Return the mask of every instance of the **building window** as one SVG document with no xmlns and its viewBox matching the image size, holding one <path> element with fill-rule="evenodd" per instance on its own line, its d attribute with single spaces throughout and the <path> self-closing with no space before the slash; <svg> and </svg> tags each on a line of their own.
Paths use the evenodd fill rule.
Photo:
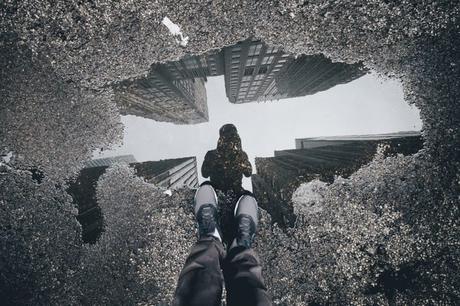
<svg viewBox="0 0 460 306">
<path fill-rule="evenodd" d="M 268 56 L 263 59 L 262 64 L 269 64 L 273 62 L 274 58 L 273 54 L 272 56 Z"/>
<path fill-rule="evenodd" d="M 260 44 L 255 45 L 251 45 L 249 49 L 248 55 L 251 56 L 257 55 L 260 54 L 260 49 L 261 51 L 262 44 L 258 43 Z"/>
<path fill-rule="evenodd" d="M 275 47 L 268 47 L 266 53 L 267 54 L 274 54 L 279 52 L 281 50 Z"/>
<path fill-rule="evenodd" d="M 244 72 L 244 76 L 249 76 L 253 75 L 254 71 L 254 67 L 246 67 Z"/>
<path fill-rule="evenodd" d="M 255 66 L 257 62 L 258 57 L 248 57 L 248 58 L 246 62 L 246 66 Z"/>
<path fill-rule="evenodd" d="M 198 62 L 195 58 L 189 58 L 184 61 L 185 63 L 186 68 L 189 69 L 194 69 L 199 67 Z"/>
<path fill-rule="evenodd" d="M 267 73 L 267 66 L 260 66 L 258 72 L 259 76 L 261 74 L 263 74 Z"/>
</svg>

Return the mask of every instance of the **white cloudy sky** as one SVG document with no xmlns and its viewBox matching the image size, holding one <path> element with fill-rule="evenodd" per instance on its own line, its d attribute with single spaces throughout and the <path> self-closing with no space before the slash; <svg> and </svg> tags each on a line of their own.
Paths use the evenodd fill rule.
<svg viewBox="0 0 460 306">
<path fill-rule="evenodd" d="M 274 150 L 291 149 L 295 148 L 295 138 L 323 136 L 367 134 L 420 130 L 421 126 L 418 109 L 407 104 L 403 99 L 402 87 L 397 80 L 381 80 L 373 73 L 344 85 L 339 85 L 327 91 L 308 96 L 261 103 L 231 104 L 226 97 L 223 76 L 209 78 L 206 86 L 209 116 L 209 122 L 195 125 L 176 125 L 169 123 L 164 123 L 133 116 L 122 117 L 122 121 L 125 126 L 123 145 L 110 151 L 105 151 L 103 155 L 95 154 L 94 158 L 129 154 L 133 154 L 138 161 L 156 160 L 181 157 L 196 156 L 199 168 L 207 151 L 216 147 L 219 127 L 227 123 L 233 123 L 238 129 L 244 149 L 251 160 L 255 173 L 254 157 L 273 156 Z M 251 189 L 249 178 L 243 181 L 244 187 Z"/>
</svg>

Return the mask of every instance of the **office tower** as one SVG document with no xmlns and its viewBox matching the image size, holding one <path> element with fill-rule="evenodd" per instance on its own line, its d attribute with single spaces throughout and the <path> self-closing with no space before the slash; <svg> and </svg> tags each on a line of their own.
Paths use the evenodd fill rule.
<svg viewBox="0 0 460 306">
<path fill-rule="evenodd" d="M 149 73 L 146 77 L 134 80 L 123 81 L 114 88 L 116 102 L 122 115 L 133 115 L 163 122 L 169 122 L 177 124 L 194 124 L 208 121 L 207 99 L 204 78 L 175 78 L 163 63 L 153 66 Z"/>
<path fill-rule="evenodd" d="M 132 164 L 131 165 L 135 170 L 137 175 L 144 178 L 146 182 L 152 183 L 152 184 L 166 188 L 171 189 L 179 188 L 185 186 L 192 188 L 198 187 L 198 177 L 197 162 L 195 157 L 187 157 L 185 158 L 170 159 L 157 161 L 149 161 Z"/>
<path fill-rule="evenodd" d="M 96 194 L 96 186 L 99 179 L 105 172 L 108 166 L 121 160 L 131 160 L 130 156 L 120 156 L 122 157 L 106 158 L 89 163 L 90 167 L 85 168 L 81 170 L 77 179 L 69 184 L 68 192 L 72 197 L 75 204 L 77 205 L 79 212 L 77 219 L 81 223 L 83 231 L 83 241 L 93 243 L 96 241 L 103 229 L 103 213 L 97 203 Z M 198 187 L 198 175 L 196 157 L 187 157 L 185 158 L 168 159 L 158 161 L 136 162 L 128 164 L 134 168 L 137 176 L 144 178 L 146 182 L 169 189 L 184 187 L 194 188 Z"/>
<path fill-rule="evenodd" d="M 295 139 L 296 149 L 308 149 L 333 145 L 336 146 L 354 142 L 382 142 L 386 143 L 395 141 L 397 142 L 392 145 L 401 148 L 398 150 L 402 150 L 405 148 L 409 150 L 412 146 L 409 142 L 413 141 L 417 142 L 417 147 L 420 140 L 420 132 L 416 131 L 406 131 L 402 132 L 378 134 L 360 135 L 338 136 L 303 138 Z"/>
<path fill-rule="evenodd" d="M 206 77 L 224 75 L 224 61 L 223 52 L 219 51 L 212 51 L 205 54 L 193 56 L 188 55 L 182 58 L 178 61 L 172 61 L 164 63 L 164 68 L 168 70 L 171 75 L 174 79 L 185 79 L 202 78 L 206 80 Z"/>
<path fill-rule="evenodd" d="M 260 206 L 270 212 L 274 221 L 279 223 L 283 227 L 293 226 L 296 218 L 291 200 L 293 192 L 302 184 L 317 179 L 330 183 L 334 181 L 334 176 L 339 175 L 343 177 L 348 177 L 373 159 L 379 145 L 383 146 L 384 155 L 403 154 L 413 154 L 423 147 L 423 142 L 419 132 L 403 132 L 390 134 L 326 137 L 296 139 L 296 149 L 290 150 L 275 151 L 274 157 L 256 158 L 256 169 L 257 173 L 252 176 L 253 191 L 259 201 Z"/>
<path fill-rule="evenodd" d="M 90 160 L 85 163 L 85 168 L 90 168 L 95 167 L 106 166 L 106 167 L 110 166 L 115 163 L 135 163 L 136 161 L 135 157 L 132 155 L 120 155 L 122 156 L 109 157 Z"/>
<path fill-rule="evenodd" d="M 321 54 L 314 55 L 304 55 L 300 56 L 293 61 L 275 77 L 275 87 L 278 93 L 286 97 L 297 97 L 311 95 L 331 88 L 338 85 L 350 82 L 364 75 L 366 71 L 361 64 L 334 63 L 328 58 Z"/>
<path fill-rule="evenodd" d="M 296 57 L 278 48 L 268 46 L 261 41 L 249 39 L 232 46 L 224 48 L 225 74 L 225 84 L 227 97 L 231 103 L 243 103 L 257 101 L 264 101 L 309 95 L 326 90 L 336 85 L 349 82 L 364 75 L 366 71 L 361 64 L 334 63 L 323 55 L 304 55 Z"/>
<path fill-rule="evenodd" d="M 241 103 L 264 100 L 270 100 L 284 98 L 273 88 L 275 76 L 279 74 L 281 70 L 289 65 L 294 59 L 294 57 L 278 48 L 274 47 L 269 47 L 260 41 L 249 39 L 224 49 L 225 73 L 225 85 L 227 97 L 231 103 Z"/>
<path fill-rule="evenodd" d="M 334 63 L 323 55 L 303 55 L 296 57 L 276 47 L 271 47 L 259 40 L 249 39 L 217 51 L 211 51 L 201 55 L 188 55 L 179 60 L 153 65 L 147 76 L 139 79 L 124 81 L 114 87 L 115 99 L 122 115 L 133 115 L 160 121 L 181 124 L 194 124 L 208 121 L 208 116 L 205 84 L 207 77 L 224 75 L 226 95 L 230 102 L 235 103 L 275 100 L 314 94 L 351 81 L 364 75 L 366 71 L 361 64 Z"/>
</svg>

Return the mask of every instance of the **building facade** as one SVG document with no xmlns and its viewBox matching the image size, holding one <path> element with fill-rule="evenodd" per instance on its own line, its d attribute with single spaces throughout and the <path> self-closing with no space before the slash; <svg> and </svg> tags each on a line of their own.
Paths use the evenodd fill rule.
<svg viewBox="0 0 460 306">
<path fill-rule="evenodd" d="M 150 161 L 132 164 L 131 165 L 135 170 L 137 175 L 144 178 L 146 182 L 169 189 L 174 189 L 183 187 L 198 188 L 198 177 L 197 162 L 195 157 L 188 157 L 186 158 L 170 159 L 158 161 Z"/>
<path fill-rule="evenodd" d="M 328 58 L 320 54 L 314 55 L 302 55 L 295 59 L 275 77 L 275 86 L 280 94 L 286 97 L 297 97 L 311 95 L 331 88 L 338 85 L 350 82 L 364 75 L 366 71 L 361 64 L 334 63 Z"/>
<path fill-rule="evenodd" d="M 275 47 L 270 47 L 260 41 L 250 39 L 224 49 L 225 73 L 225 85 L 227 97 L 231 103 L 243 103 L 255 101 L 270 100 L 279 99 L 284 97 L 278 92 L 274 82 L 276 76 L 294 60 L 294 57 Z"/>
<path fill-rule="evenodd" d="M 105 166 L 107 167 L 113 165 L 111 164 L 120 163 L 125 163 L 129 164 L 131 163 L 135 163 L 136 161 L 135 157 L 132 155 L 123 155 L 121 156 L 109 157 L 90 160 L 85 163 L 85 168 L 89 168 L 96 167 Z"/>
<path fill-rule="evenodd" d="M 279 99 L 309 95 L 329 89 L 337 85 L 349 82 L 364 75 L 366 71 L 361 64 L 334 63 L 323 55 L 304 55 L 296 57 L 278 48 L 268 46 L 259 40 L 250 39 L 224 49 L 225 73 L 225 84 L 227 97 L 231 103 L 243 103 L 257 101 L 279 100 Z"/>
<path fill-rule="evenodd" d="M 169 72 L 174 79 L 185 79 L 202 78 L 206 80 L 207 77 L 223 75 L 224 73 L 224 60 L 222 51 L 212 51 L 207 53 L 200 56 L 191 56 L 189 55 L 182 58 L 181 60 L 172 62 L 172 61 L 165 63 L 164 66 Z"/>
<path fill-rule="evenodd" d="M 94 243 L 98 238 L 103 230 L 103 213 L 97 203 L 96 192 L 96 188 L 97 182 L 111 164 L 132 159 L 128 156 L 123 156 L 96 160 L 89 164 L 91 166 L 81 170 L 77 179 L 69 184 L 68 192 L 72 197 L 75 204 L 78 208 L 79 212 L 77 219 L 82 224 L 82 237 L 84 242 Z M 137 162 L 128 164 L 134 168 L 137 176 L 144 178 L 146 182 L 154 184 L 156 186 L 172 189 L 184 187 L 194 188 L 198 187 L 198 177 L 197 162 L 195 157 L 188 157 L 184 158 L 170 159 L 157 161 Z"/>
<path fill-rule="evenodd" d="M 116 86 L 114 90 L 115 94 L 115 101 L 119 107 L 121 115 L 133 115 L 163 122 L 169 122 L 177 124 L 194 124 L 208 121 L 207 99 L 204 78 L 175 78 L 164 64 L 153 66 L 147 77 L 135 80 L 124 81 Z"/>
<path fill-rule="evenodd" d="M 160 121 L 181 124 L 194 124 L 208 121 L 208 116 L 205 83 L 208 77 L 224 75 L 226 95 L 231 103 L 244 103 L 258 101 L 266 101 L 314 94 L 331 88 L 337 85 L 349 82 L 367 73 L 361 64 L 334 63 L 323 55 L 304 55 L 296 57 L 276 47 L 271 47 L 259 40 L 249 39 L 217 51 L 211 51 L 199 56 L 186 56 L 178 61 L 174 61 L 153 65 L 147 77 L 120 83 L 114 88 L 116 101 L 123 115 L 133 115 Z"/>
<path fill-rule="evenodd" d="M 294 225 L 296 218 L 291 198 L 293 193 L 301 184 L 317 179 L 330 183 L 334 181 L 335 176 L 347 177 L 372 160 L 379 146 L 383 146 L 384 155 L 403 154 L 407 155 L 417 152 L 424 144 L 419 132 L 405 132 L 400 133 L 377 135 L 368 135 L 295 139 L 298 149 L 275 151 L 274 157 L 256 158 L 256 174 L 252 175 L 253 192 L 258 199 L 260 206 L 270 212 L 273 220 L 283 227 L 289 227 Z"/>
</svg>

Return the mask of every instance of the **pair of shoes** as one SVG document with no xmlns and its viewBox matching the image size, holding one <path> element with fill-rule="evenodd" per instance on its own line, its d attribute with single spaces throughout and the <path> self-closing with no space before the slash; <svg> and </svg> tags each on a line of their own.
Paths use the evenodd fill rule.
<svg viewBox="0 0 460 306">
<path fill-rule="evenodd" d="M 235 207 L 234 214 L 236 227 L 235 236 L 230 248 L 237 246 L 241 246 L 245 248 L 251 248 L 257 229 L 258 219 L 258 207 L 257 202 L 251 192 L 245 192 L 240 197 Z M 199 234 L 199 238 L 212 236 L 222 241 L 218 224 L 217 211 L 218 203 L 217 196 L 213 187 L 208 183 L 203 183 L 196 192 L 195 197 L 195 205 L 194 210 L 196 219 L 198 224 Z"/>
</svg>

